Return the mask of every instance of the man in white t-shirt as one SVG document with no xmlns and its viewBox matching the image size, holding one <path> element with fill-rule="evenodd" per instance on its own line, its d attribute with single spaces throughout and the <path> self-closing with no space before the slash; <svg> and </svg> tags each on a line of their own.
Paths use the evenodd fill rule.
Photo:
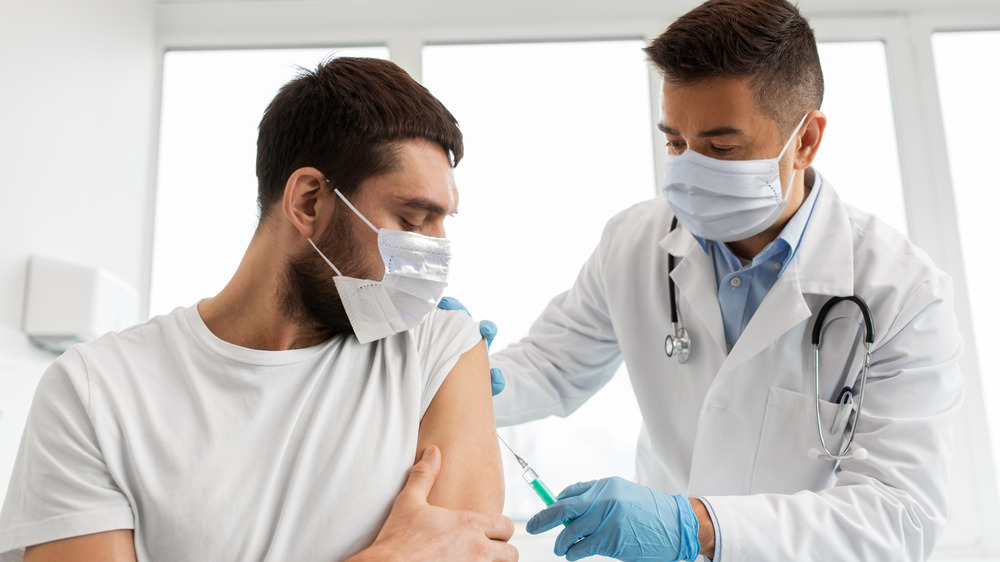
<svg viewBox="0 0 1000 562">
<path fill-rule="evenodd" d="M 446 282 L 450 253 L 442 223 L 459 202 L 451 168 L 462 158 L 462 137 L 453 117 L 441 103 L 394 64 L 379 59 L 333 59 L 285 84 L 267 109 L 259 127 L 257 168 L 260 223 L 241 263 L 228 285 L 216 296 L 68 351 L 50 367 L 38 386 L 0 518 L 0 561 L 288 560 L 516 560 L 510 521 L 500 515 L 503 494 L 485 347 L 475 323 L 465 314 L 434 309 Z"/>
</svg>

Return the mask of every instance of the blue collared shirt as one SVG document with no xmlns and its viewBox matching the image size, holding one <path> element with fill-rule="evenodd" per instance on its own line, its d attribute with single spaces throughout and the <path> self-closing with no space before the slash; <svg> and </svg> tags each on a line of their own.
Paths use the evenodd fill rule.
<svg viewBox="0 0 1000 562">
<path fill-rule="evenodd" d="M 804 202 L 785 226 L 777 238 L 765 247 L 759 254 L 749 261 L 736 256 L 725 243 L 715 242 L 695 236 L 702 249 L 712 257 L 718 286 L 718 297 L 728 349 L 733 347 L 761 303 L 793 258 L 810 219 L 821 185 L 819 174 L 809 174 L 815 178 L 813 186 Z"/>
</svg>

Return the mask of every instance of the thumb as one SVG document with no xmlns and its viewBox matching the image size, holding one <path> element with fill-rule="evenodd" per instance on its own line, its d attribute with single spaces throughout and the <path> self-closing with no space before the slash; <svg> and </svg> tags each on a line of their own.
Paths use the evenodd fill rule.
<svg viewBox="0 0 1000 562">
<path fill-rule="evenodd" d="M 441 461 L 440 449 L 434 445 L 430 445 L 424 451 L 420 460 L 411 468 L 407 482 L 397 497 L 397 502 L 416 503 L 425 503 L 440 469 Z"/>
</svg>

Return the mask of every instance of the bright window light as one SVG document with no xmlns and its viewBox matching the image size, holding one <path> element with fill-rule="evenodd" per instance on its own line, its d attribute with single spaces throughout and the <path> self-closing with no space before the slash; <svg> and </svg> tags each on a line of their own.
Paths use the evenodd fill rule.
<svg viewBox="0 0 1000 562">
<path fill-rule="evenodd" d="M 873 213 L 889 225 L 904 234 L 908 233 L 893 109 L 884 44 L 878 41 L 821 43 L 819 50 L 825 81 L 825 94 L 822 109 L 829 121 L 814 166 L 835 189 L 845 202 L 862 210 Z"/>
<path fill-rule="evenodd" d="M 423 50 L 424 84 L 456 115 L 466 139 L 466 157 L 456 169 L 461 211 L 447 228 L 457 256 L 450 293 L 464 302 L 476 317 L 495 320 L 500 330 L 492 349 L 498 350 L 526 335 L 531 324 L 551 298 L 570 287 L 580 268 L 596 247 L 606 221 L 619 211 L 657 195 L 654 174 L 649 76 L 640 40 L 619 41 L 429 46 Z M 640 416 L 624 369 L 594 398 L 567 419 L 550 418 L 501 431 L 504 439 L 531 463 L 555 493 L 576 481 L 615 475 L 634 478 L 635 445 Z M 506 514 L 517 520 L 525 520 L 543 506 L 520 477 L 520 472 L 507 456 Z"/>
<path fill-rule="evenodd" d="M 280 87 L 299 73 L 299 67 L 313 69 L 329 54 L 389 58 L 386 47 L 372 48 L 239 50 L 231 51 L 169 51 L 164 60 L 160 147 L 155 218 L 150 315 L 163 314 L 178 306 L 189 306 L 220 291 L 235 272 L 257 224 L 255 168 L 257 127 L 265 108 Z"/>
<path fill-rule="evenodd" d="M 932 40 L 951 174 L 955 197 L 966 277 L 971 306 L 974 335 L 966 334 L 966 338 L 975 337 L 982 388 L 990 430 L 994 459 L 1000 456 L 1000 380 L 994 375 L 1000 365 L 991 351 L 991 344 L 1000 338 L 996 320 L 1000 310 L 1000 296 L 991 288 L 996 270 L 991 258 L 995 233 L 992 229 L 1000 200 L 996 179 L 996 161 L 1000 151 L 1000 138 L 995 134 L 1000 128 L 1000 117 L 994 109 L 996 95 L 1000 90 L 1000 73 L 987 71 L 983 60 L 1000 51 L 1000 31 L 935 33 Z"/>
</svg>

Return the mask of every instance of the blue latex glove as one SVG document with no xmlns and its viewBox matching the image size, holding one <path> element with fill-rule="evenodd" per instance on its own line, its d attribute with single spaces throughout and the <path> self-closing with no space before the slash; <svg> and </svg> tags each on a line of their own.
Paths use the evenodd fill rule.
<svg viewBox="0 0 1000 562">
<path fill-rule="evenodd" d="M 571 485 L 560 493 L 556 502 L 541 511 L 529 520 L 526 527 L 530 534 L 539 534 L 571 520 L 557 538 L 554 553 L 572 562 L 588 556 L 601 555 L 624 561 L 653 560 L 694 560 L 700 552 L 698 537 L 698 521 L 687 497 L 680 495 L 669 495 L 616 477 Z"/>
<path fill-rule="evenodd" d="M 497 333 L 497 327 L 491 320 L 482 320 L 479 324 L 480 332 L 481 336 L 487 341 L 488 349 Z M 502 392 L 505 386 L 505 380 L 503 374 L 499 368 L 490 368 L 493 397 Z M 460 310 L 471 316 L 463 304 L 456 298 L 444 296 L 438 304 L 438 308 L 445 310 Z"/>
</svg>

